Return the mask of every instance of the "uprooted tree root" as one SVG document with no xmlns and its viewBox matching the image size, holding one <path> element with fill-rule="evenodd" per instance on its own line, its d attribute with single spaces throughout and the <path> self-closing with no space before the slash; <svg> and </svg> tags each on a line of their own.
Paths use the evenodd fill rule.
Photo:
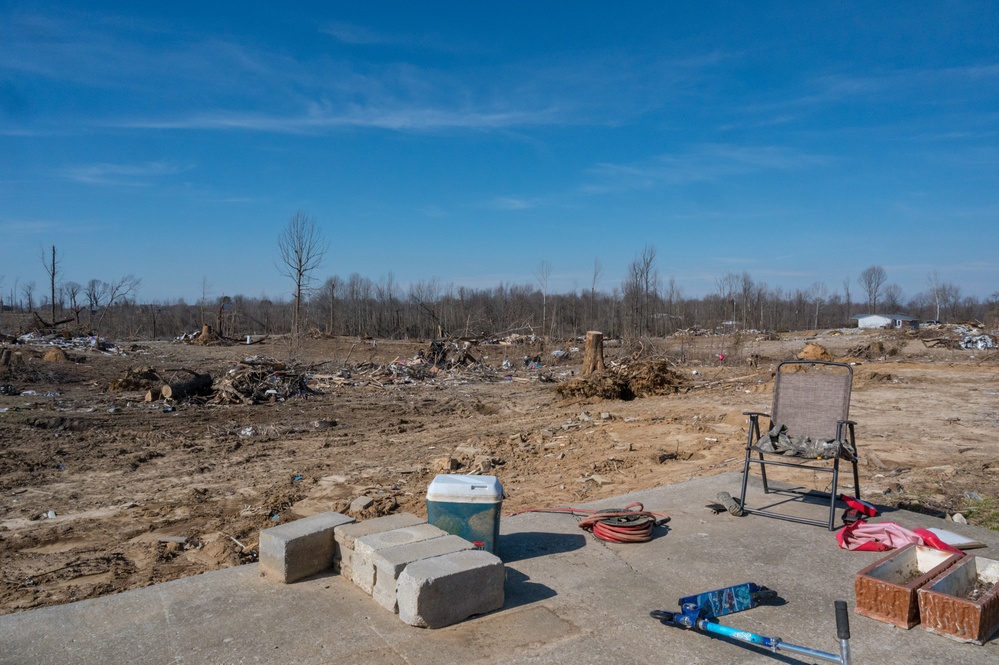
<svg viewBox="0 0 999 665">
<path fill-rule="evenodd" d="M 602 399 L 612 399 L 629 400 L 634 399 L 635 395 L 631 388 L 628 378 L 619 374 L 613 370 L 605 369 L 585 376 L 579 377 L 557 384 L 555 388 L 559 395 L 564 398 L 583 398 L 598 397 Z"/>
<path fill-rule="evenodd" d="M 630 400 L 639 397 L 676 394 L 686 387 L 684 379 L 671 368 L 667 360 L 652 360 L 635 363 L 617 368 L 607 369 L 559 383 L 555 389 L 562 398 L 592 398 Z"/>
</svg>

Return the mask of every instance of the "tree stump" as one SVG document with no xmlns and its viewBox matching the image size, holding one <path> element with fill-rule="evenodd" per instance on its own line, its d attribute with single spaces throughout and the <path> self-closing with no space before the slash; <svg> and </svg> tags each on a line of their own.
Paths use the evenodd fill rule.
<svg viewBox="0 0 999 665">
<path fill-rule="evenodd" d="M 193 374 L 192 378 L 180 382 L 164 385 L 160 390 L 161 396 L 164 398 L 177 400 L 196 395 L 207 395 L 211 393 L 213 380 L 209 374 L 198 374 L 191 372 Z"/>
<path fill-rule="evenodd" d="M 587 331 L 585 339 L 585 344 L 582 373 L 584 376 L 605 369 L 603 354 L 603 333 L 596 331 Z"/>
</svg>

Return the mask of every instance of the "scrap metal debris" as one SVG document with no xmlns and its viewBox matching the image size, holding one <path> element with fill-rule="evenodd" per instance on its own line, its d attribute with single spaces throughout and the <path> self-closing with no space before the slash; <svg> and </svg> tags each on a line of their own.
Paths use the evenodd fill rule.
<svg viewBox="0 0 999 665">
<path fill-rule="evenodd" d="M 941 329 L 948 334 L 923 339 L 921 340 L 926 348 L 944 348 L 974 350 L 987 350 L 997 348 L 996 338 L 986 332 L 980 324 L 971 322 L 954 325 L 948 325 L 934 326 L 934 331 Z"/>
</svg>

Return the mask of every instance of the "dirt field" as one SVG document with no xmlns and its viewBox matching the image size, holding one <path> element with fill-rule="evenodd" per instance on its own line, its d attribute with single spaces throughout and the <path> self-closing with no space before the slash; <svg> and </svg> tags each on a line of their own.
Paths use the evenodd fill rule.
<svg viewBox="0 0 999 665">
<path fill-rule="evenodd" d="M 863 494 L 881 504 L 904 502 L 946 512 L 968 509 L 965 492 L 981 494 L 980 507 L 999 495 L 999 461 L 995 453 L 999 431 L 999 357 L 996 352 L 929 349 L 917 338 L 896 333 L 851 330 L 789 335 L 770 342 L 743 337 L 708 337 L 605 349 L 608 362 L 666 358 L 678 377 L 679 393 L 633 399 L 561 398 L 546 377 L 563 380 L 579 369 L 581 352 L 548 367 L 552 348 L 484 344 L 472 349 L 487 368 L 420 376 L 407 383 L 380 367 L 396 358 L 411 359 L 426 344 L 348 339 L 306 341 L 295 357 L 296 367 L 309 369 L 317 394 L 249 405 L 219 405 L 179 402 L 174 410 L 143 401 L 144 387 L 113 393 L 108 386 L 131 370 L 149 367 L 168 378 L 177 367 L 211 373 L 217 382 L 243 358 L 256 354 L 289 362 L 289 344 L 273 339 L 251 346 L 203 346 L 164 342 L 135 344 L 122 356 L 70 350 L 68 361 L 44 361 L 39 347 L 16 346 L 20 361 L 0 383 L 36 393 L 0 397 L 0 614 L 83 599 L 252 561 L 260 528 L 327 510 L 349 511 L 350 502 L 365 495 L 374 501 L 358 518 L 405 510 L 423 515 L 426 486 L 439 471 L 496 473 L 507 492 L 504 511 L 578 503 L 740 468 L 747 427 L 742 411 L 769 409 L 772 367 L 815 342 L 856 362 L 851 416 L 858 422 Z M 547 364 L 540 371 L 525 368 L 522 358 L 540 353 Z"/>
</svg>

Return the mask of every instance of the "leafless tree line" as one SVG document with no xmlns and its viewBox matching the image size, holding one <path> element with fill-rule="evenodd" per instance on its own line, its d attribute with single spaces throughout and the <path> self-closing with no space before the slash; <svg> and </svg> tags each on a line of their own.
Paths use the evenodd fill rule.
<svg viewBox="0 0 999 665">
<path fill-rule="evenodd" d="M 934 272 L 927 276 L 926 289 L 906 299 L 899 286 L 888 283 L 887 270 L 873 265 L 858 276 L 854 290 L 847 276 L 838 290 L 821 282 L 804 289 L 784 289 L 753 278 L 748 272 L 724 274 L 716 279 L 714 292 L 701 297 L 686 297 L 672 276 L 663 280 L 658 270 L 656 248 L 647 245 L 631 262 L 621 283 L 606 290 L 600 282 L 603 268 L 597 259 L 589 288 L 553 294 L 548 287 L 556 269 L 547 260 L 538 267 L 534 284 L 500 284 L 491 288 L 474 289 L 430 279 L 401 286 L 391 273 L 376 280 L 355 273 L 344 278 L 332 275 L 316 286 L 314 277 L 327 246 L 320 235 L 308 233 L 312 218 L 295 216 L 282 238 L 280 271 L 295 282 L 290 301 L 260 297 L 214 295 L 208 277 L 203 278 L 201 299 L 192 305 L 183 301 L 143 303 L 137 299 L 138 279 L 131 275 L 108 282 L 93 278 L 84 285 L 73 281 L 55 281 L 60 272 L 56 248 L 42 253 L 50 293 L 36 299 L 35 283 L 16 280 L 6 288 L 0 276 L 0 312 L 44 312 L 53 322 L 72 318 L 60 328 L 68 333 L 102 334 L 115 340 L 167 339 L 200 329 L 203 323 L 212 324 L 223 336 L 278 334 L 424 339 L 442 336 L 499 337 L 515 332 L 552 339 L 578 338 L 594 328 L 614 337 L 662 337 L 693 330 L 737 330 L 782 331 L 850 326 L 853 315 L 865 313 L 900 313 L 926 320 L 960 321 L 975 320 L 999 327 L 999 291 L 984 300 L 962 296 L 960 288 Z"/>
<path fill-rule="evenodd" d="M 849 326 L 852 315 L 867 312 L 866 303 L 854 303 L 840 291 L 829 294 L 820 284 L 808 289 L 787 290 L 754 280 L 748 273 L 725 275 L 718 279 L 716 292 L 697 298 L 685 297 L 672 279 L 663 284 L 653 279 L 646 291 L 644 275 L 637 283 L 631 275 L 610 293 L 594 289 L 552 294 L 530 284 L 500 284 L 492 288 L 472 289 L 427 279 L 402 288 L 391 275 L 375 281 L 355 273 L 346 278 L 330 277 L 304 301 L 297 318 L 294 299 L 286 301 L 240 295 L 212 297 L 209 301 L 142 303 L 132 294 L 112 299 L 124 287 L 92 279 L 71 298 L 75 289 L 70 282 L 57 290 L 56 317 L 72 316 L 75 322 L 61 327 L 68 332 L 97 333 L 116 340 L 167 339 L 200 329 L 202 321 L 210 323 L 223 335 L 231 336 L 292 333 L 297 319 L 306 334 L 393 338 L 427 339 L 443 335 L 478 337 L 503 336 L 512 332 L 564 339 L 582 336 L 589 329 L 599 329 L 609 336 L 666 336 L 695 329 L 781 331 Z M 944 284 L 948 288 L 928 289 L 908 300 L 899 310 L 918 318 L 950 321 L 983 320 L 999 326 L 999 293 L 982 302 L 973 297 L 961 298 L 958 288 Z M 16 311 L 29 312 L 23 298 L 13 306 Z"/>
</svg>

